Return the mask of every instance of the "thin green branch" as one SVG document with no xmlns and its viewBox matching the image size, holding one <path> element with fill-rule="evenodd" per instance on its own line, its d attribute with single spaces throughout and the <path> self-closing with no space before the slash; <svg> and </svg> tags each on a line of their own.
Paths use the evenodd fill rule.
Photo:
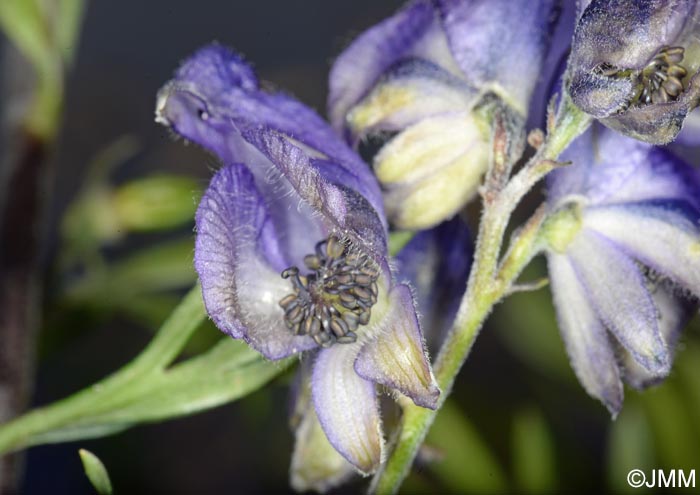
<svg viewBox="0 0 700 495">
<path fill-rule="evenodd" d="M 481 327 L 493 308 L 508 292 L 524 268 L 541 248 L 539 233 L 544 216 L 540 209 L 514 239 L 500 266 L 499 259 L 505 231 L 514 210 L 527 192 L 548 173 L 558 165 L 554 161 L 565 148 L 590 125 L 590 118 L 579 110 L 564 96 L 549 136 L 529 163 L 522 169 L 499 191 L 489 190 L 484 202 L 484 211 L 480 224 L 473 264 L 467 287 L 452 329 L 442 345 L 434 367 L 435 376 L 442 391 L 438 407 L 435 411 L 416 406 L 408 399 L 402 399 L 403 414 L 401 426 L 392 451 L 387 460 L 375 477 L 370 488 L 370 493 L 387 494 L 396 493 L 409 470 L 418 451 L 437 413 L 449 394 L 458 373 L 467 358 Z"/>
</svg>

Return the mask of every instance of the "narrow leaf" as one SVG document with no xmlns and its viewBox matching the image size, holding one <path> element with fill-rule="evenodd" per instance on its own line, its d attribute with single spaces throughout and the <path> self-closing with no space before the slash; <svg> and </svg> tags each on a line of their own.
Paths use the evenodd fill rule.
<svg viewBox="0 0 700 495">
<path fill-rule="evenodd" d="M 111 495 L 113 491 L 107 470 L 99 458 L 89 451 L 80 448 L 79 453 L 86 474 L 91 483 L 99 495 Z"/>
</svg>

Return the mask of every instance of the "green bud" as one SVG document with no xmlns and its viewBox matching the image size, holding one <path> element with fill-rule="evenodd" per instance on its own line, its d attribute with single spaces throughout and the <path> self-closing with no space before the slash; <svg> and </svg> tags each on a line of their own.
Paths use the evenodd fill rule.
<svg viewBox="0 0 700 495">
<path fill-rule="evenodd" d="M 548 246 L 558 253 L 564 253 L 569 244 L 572 242 L 582 227 L 582 208 L 580 203 L 576 202 L 570 202 L 562 207 L 551 215 L 546 221 L 542 229 L 543 238 Z"/>
<path fill-rule="evenodd" d="M 99 458 L 89 451 L 80 448 L 79 453 L 86 474 L 91 483 L 99 495 L 111 495 L 113 491 L 107 470 Z"/>
<path fill-rule="evenodd" d="M 121 226 L 129 231 L 153 231 L 166 230 L 192 221 L 200 194 L 197 182 L 187 177 L 161 175 L 135 180 L 121 186 L 115 191 L 113 200 L 116 218 Z"/>
<path fill-rule="evenodd" d="M 390 221 L 399 229 L 417 230 L 431 227 L 454 215 L 475 196 L 488 165 L 490 150 L 488 134 L 479 116 L 472 112 L 458 112 L 425 119 L 409 127 L 387 143 L 377 155 L 374 162 L 376 174 L 385 191 L 385 204 Z"/>
</svg>

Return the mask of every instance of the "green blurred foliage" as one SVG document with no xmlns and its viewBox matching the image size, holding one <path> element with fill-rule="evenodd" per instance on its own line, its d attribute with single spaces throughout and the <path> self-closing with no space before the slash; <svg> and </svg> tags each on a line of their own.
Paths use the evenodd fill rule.
<svg viewBox="0 0 700 495">
<path fill-rule="evenodd" d="M 98 495 L 111 495 L 113 492 L 112 485 L 107 471 L 104 465 L 96 455 L 89 451 L 84 449 L 80 449 L 79 453 L 86 475 L 95 489 Z"/>
</svg>

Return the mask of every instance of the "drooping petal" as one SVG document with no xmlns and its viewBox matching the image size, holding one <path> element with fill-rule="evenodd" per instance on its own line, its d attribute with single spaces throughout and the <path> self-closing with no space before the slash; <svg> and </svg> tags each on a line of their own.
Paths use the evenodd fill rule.
<svg viewBox="0 0 700 495">
<path fill-rule="evenodd" d="M 355 370 L 361 377 L 397 390 L 411 398 L 418 406 L 435 409 L 440 392 L 427 359 L 423 338 L 418 321 L 411 292 L 408 286 L 402 284 L 394 287 L 389 294 L 389 311 L 379 320 L 372 319 L 371 324 L 372 339 L 363 346 L 354 365 Z"/>
<path fill-rule="evenodd" d="M 695 109 L 686 119 L 681 133 L 677 136 L 676 143 L 688 146 L 696 146 L 700 145 L 700 109 Z"/>
<path fill-rule="evenodd" d="M 581 285 L 577 275 L 566 255 L 550 253 L 547 257 L 549 275 L 560 331 L 574 370 L 579 380 L 588 393 L 602 401 L 614 417 L 622 408 L 623 390 L 612 344 L 608 333 L 590 303 L 586 291 Z"/>
<path fill-rule="evenodd" d="M 424 37 L 434 20 L 433 6 L 426 0 L 419 0 L 411 4 L 394 15 L 364 32 L 337 58 L 330 72 L 329 81 L 328 113 L 333 127 L 341 133 L 345 125 L 345 117 L 349 110 L 353 106 L 368 93 L 381 74 L 398 60 L 406 55 Z"/>
<path fill-rule="evenodd" d="M 264 254 L 270 247 L 262 250 L 260 244 L 263 234 L 269 225 L 269 217 L 263 200 L 256 188 L 252 174 L 243 164 L 233 164 L 223 168 L 215 175 L 202 199 L 196 215 L 195 267 L 199 275 L 205 305 L 209 314 L 219 328 L 233 337 L 245 340 L 269 359 L 278 359 L 294 353 L 315 347 L 315 342 L 307 336 L 294 336 L 283 323 L 283 313 L 277 302 L 289 292 L 289 286 L 270 265 Z M 264 243 L 274 243 L 276 239 L 271 234 L 264 238 Z"/>
<path fill-rule="evenodd" d="M 657 313 L 643 277 L 635 263 L 606 238 L 589 229 L 582 229 L 568 247 L 567 252 L 573 268 L 585 291 L 589 302 L 603 323 L 644 368 L 655 374 L 667 373 L 669 369 L 669 357 L 658 326 Z"/>
<path fill-rule="evenodd" d="M 320 351 L 313 368 L 312 385 L 312 398 L 318 419 L 331 445 L 361 473 L 366 474 L 374 472 L 381 462 L 384 442 L 374 384 L 362 378 L 355 372 L 353 365 L 360 347 L 360 343 L 354 344 L 336 345 Z"/>
<path fill-rule="evenodd" d="M 311 490 L 324 493 L 330 489 L 343 483 L 356 472 L 354 467 L 342 456 L 337 452 L 329 442 L 312 407 L 304 417 L 296 432 L 296 438 L 290 470 L 291 485 L 297 492 L 305 492 Z"/>
<path fill-rule="evenodd" d="M 391 222 L 399 228 L 410 229 L 422 229 L 431 227 L 452 216 L 475 194 L 488 164 L 489 144 L 473 114 L 465 112 L 455 112 L 423 120 L 402 132 L 386 144 L 375 158 L 375 170 L 380 181 L 386 189 L 385 200 L 387 213 Z"/>
<path fill-rule="evenodd" d="M 681 209 L 683 205 L 664 203 L 645 202 L 586 208 L 583 218 L 584 225 L 599 232 L 613 241 L 629 255 L 693 292 L 696 296 L 700 296 L 700 229 L 697 224 L 700 213 L 696 210 Z"/>
<path fill-rule="evenodd" d="M 651 294 L 658 310 L 659 325 L 663 339 L 673 359 L 681 331 L 697 308 L 697 304 L 675 294 L 672 286 L 661 282 Z M 666 375 L 655 375 L 650 373 L 638 364 L 629 354 L 625 353 L 622 363 L 623 367 L 623 380 L 632 387 L 640 389 L 656 384 L 664 379 Z"/>
<path fill-rule="evenodd" d="M 558 16 L 557 0 L 438 0 L 437 4 L 453 55 L 468 81 L 475 87 L 491 89 L 525 116 L 534 87 L 538 83 L 542 66 L 547 50 L 551 31 Z"/>
<path fill-rule="evenodd" d="M 445 333 L 452 324 L 465 290 L 472 260 L 473 242 L 467 225 L 460 217 L 455 218 L 432 229 L 417 233 L 395 258 L 395 262 L 399 281 L 405 280 L 409 282 L 414 291 L 418 312 L 422 316 L 421 323 L 430 349 L 437 349 Z"/>
</svg>

